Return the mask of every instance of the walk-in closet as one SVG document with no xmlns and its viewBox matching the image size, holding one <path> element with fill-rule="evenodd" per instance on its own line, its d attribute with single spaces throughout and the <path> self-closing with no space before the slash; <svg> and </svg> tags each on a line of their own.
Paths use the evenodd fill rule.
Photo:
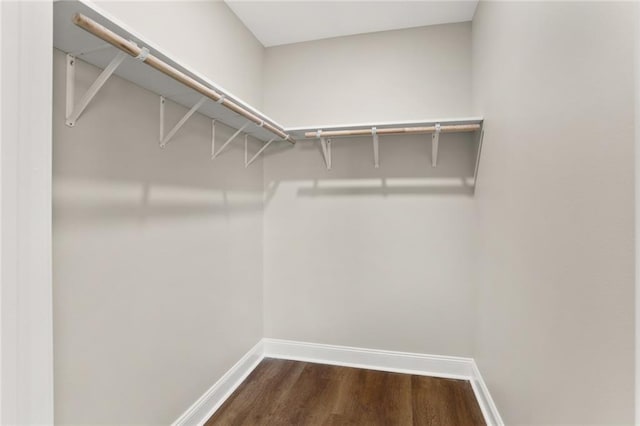
<svg viewBox="0 0 640 426">
<path fill-rule="evenodd" d="M 637 156 L 640 131 L 640 6 L 637 2 L 409 1 L 110 1 L 0 1 L 0 424 L 120 425 L 632 425 L 638 421 L 636 290 Z"/>
</svg>

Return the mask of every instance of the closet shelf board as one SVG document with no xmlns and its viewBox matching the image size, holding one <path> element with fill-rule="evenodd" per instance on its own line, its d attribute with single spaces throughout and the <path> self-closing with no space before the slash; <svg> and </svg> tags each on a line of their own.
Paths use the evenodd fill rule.
<svg viewBox="0 0 640 426">
<path fill-rule="evenodd" d="M 292 127 L 285 128 L 285 131 L 291 135 L 294 139 L 301 140 L 305 140 L 305 133 L 320 130 L 324 132 L 330 131 L 351 130 L 370 129 L 374 127 L 378 130 L 388 128 L 405 127 L 409 128 L 414 127 L 429 127 L 437 124 L 446 125 L 459 125 L 476 124 L 482 126 L 483 121 L 483 117 L 468 117 L 466 118 L 442 118 L 407 121 L 379 122 L 347 124 L 340 124 L 338 125 L 332 124 Z"/>
<path fill-rule="evenodd" d="M 112 47 L 91 51 L 102 46 L 106 43 L 72 23 L 72 18 L 75 13 L 81 13 L 140 46 L 148 48 L 151 54 L 201 83 L 220 92 L 247 110 L 276 124 L 276 122 L 207 78 L 173 59 L 152 43 L 144 39 L 90 2 L 78 1 L 59 1 L 54 3 L 54 47 L 66 53 L 89 52 L 76 57 L 103 70 L 120 50 Z M 190 89 L 166 75 L 133 58 L 128 58 L 118 67 L 115 74 L 139 86 L 166 98 L 189 109 L 201 99 L 202 95 Z M 197 112 L 236 129 L 241 127 L 249 120 L 212 101 L 206 101 Z M 246 134 L 266 142 L 276 135 L 257 125 L 251 124 L 245 130 Z"/>
</svg>

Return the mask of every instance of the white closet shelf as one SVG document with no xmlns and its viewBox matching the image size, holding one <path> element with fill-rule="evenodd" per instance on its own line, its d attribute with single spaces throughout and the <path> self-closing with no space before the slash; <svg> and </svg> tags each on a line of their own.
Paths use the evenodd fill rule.
<svg viewBox="0 0 640 426">
<path fill-rule="evenodd" d="M 382 122 L 330 125 L 318 125 L 294 127 L 285 128 L 285 131 L 297 139 L 314 138 L 318 138 L 318 131 L 320 131 L 320 135 L 326 137 L 343 137 L 366 136 L 372 135 L 373 128 L 379 135 L 400 134 L 419 134 L 434 133 L 438 124 L 441 126 L 442 133 L 465 132 L 473 132 L 481 130 L 483 121 L 483 117 L 466 117 L 462 118 L 447 118 L 404 121 Z"/>
<path fill-rule="evenodd" d="M 431 141 L 432 145 L 431 166 L 436 167 L 438 162 L 439 142 L 440 133 L 454 133 L 473 132 L 476 136 L 477 144 L 477 155 L 474 173 L 474 182 L 477 177 L 483 134 L 482 125 L 483 117 L 431 119 L 429 120 L 389 122 L 309 126 L 289 128 L 285 130 L 295 138 L 302 139 L 319 139 L 327 169 L 331 169 L 332 158 L 331 153 L 331 138 L 367 137 L 372 136 L 374 167 L 379 168 L 379 136 L 432 134 Z"/>
<path fill-rule="evenodd" d="M 245 167 L 249 166 L 273 141 L 284 140 L 295 144 L 295 139 L 319 139 L 327 168 L 331 169 L 331 138 L 371 136 L 373 144 L 374 167 L 379 167 L 378 136 L 420 134 L 431 134 L 432 150 L 431 165 L 436 168 L 440 133 L 475 132 L 478 144 L 475 176 L 477 172 L 482 139 L 482 117 L 475 117 L 335 125 L 309 126 L 285 128 L 205 77 L 191 70 L 151 43 L 145 40 L 89 1 L 75 0 L 54 2 L 54 47 L 67 53 L 67 91 L 66 124 L 72 127 L 110 76 L 115 74 L 159 95 L 159 134 L 160 146 L 165 146 L 186 121 L 197 111 L 212 119 L 212 137 L 211 158 L 215 158 L 242 132 L 245 136 Z M 77 103 L 75 99 L 75 66 L 78 58 L 104 70 Z M 171 130 L 165 133 L 164 106 L 167 99 L 190 109 Z M 237 130 L 220 148 L 215 148 L 215 125 L 218 121 Z M 247 136 L 251 136 L 266 143 L 253 157 L 249 158 L 247 150 Z"/>
<path fill-rule="evenodd" d="M 163 52 L 156 46 L 145 40 L 91 3 L 80 1 L 60 1 L 54 3 L 54 47 L 67 53 L 74 57 L 108 71 L 102 74 L 103 79 L 98 79 L 92 94 L 96 92 L 111 74 L 117 75 L 165 98 L 190 109 L 197 105 L 197 111 L 202 114 L 235 129 L 243 128 L 244 133 L 262 141 L 269 141 L 274 139 L 287 139 L 295 143 L 278 123 L 202 75 L 195 72 Z M 86 30 L 88 25 L 97 28 L 104 27 L 108 32 L 122 38 L 124 43 L 116 43 L 119 47 L 115 47 Z M 74 114 L 73 105 L 67 107 L 67 116 L 76 119 L 91 99 L 82 98 Z M 75 120 L 68 120 L 68 125 L 75 125 Z M 218 95 L 222 95 L 222 101 L 216 102 Z M 74 80 L 68 76 L 67 85 Z M 185 81 L 194 82 L 190 85 L 184 85 Z M 187 77 L 180 82 L 180 75 Z M 206 102 L 202 102 L 203 97 L 207 97 Z M 166 75 L 167 70 L 173 77 Z M 133 57 L 139 52 L 138 58 Z M 122 50 L 128 54 L 122 55 Z"/>
</svg>

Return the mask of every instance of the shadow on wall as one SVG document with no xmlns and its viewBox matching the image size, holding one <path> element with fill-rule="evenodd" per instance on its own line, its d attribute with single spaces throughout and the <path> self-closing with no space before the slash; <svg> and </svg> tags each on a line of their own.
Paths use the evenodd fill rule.
<svg viewBox="0 0 640 426">
<path fill-rule="evenodd" d="M 142 90 L 131 96 L 131 84 L 116 78 L 103 87 L 73 129 L 64 125 L 64 55 L 58 53 L 55 57 L 56 101 L 54 112 L 54 154 L 55 216 L 74 224 L 130 218 L 142 224 L 149 218 L 218 215 L 227 216 L 259 211 L 273 198 L 281 182 L 296 181 L 298 197 L 428 195 L 473 195 L 474 174 L 479 134 L 441 134 L 437 167 L 431 167 L 431 134 L 379 137 L 379 169 L 373 166 L 372 137 L 338 138 L 332 141 L 332 170 L 327 170 L 318 139 L 300 140 L 295 146 L 285 142 L 277 142 L 264 151 L 264 188 L 262 157 L 246 169 L 243 136 L 236 138 L 217 159 L 211 160 L 211 120 L 198 114 L 189 119 L 165 148 L 159 148 L 159 96 Z M 76 97 L 80 97 L 100 72 L 95 67 L 79 62 L 76 74 Z M 186 108 L 167 101 L 165 115 L 165 129 L 170 129 L 186 113 Z M 217 150 L 236 130 L 218 123 L 215 128 Z M 249 159 L 261 148 L 262 142 L 249 137 L 248 150 Z"/>
<path fill-rule="evenodd" d="M 267 203 L 274 195 L 283 181 L 295 181 L 299 183 L 297 193 L 299 197 L 343 196 L 444 195 L 474 195 L 474 175 L 480 132 L 469 134 L 444 134 L 440 136 L 439 150 L 437 166 L 432 168 L 431 134 L 380 137 L 379 148 L 379 168 L 374 167 L 373 143 L 371 137 L 344 138 L 332 140 L 332 169 L 327 170 L 319 141 L 315 139 L 298 141 L 295 146 L 280 146 L 265 152 L 265 186 Z"/>
<path fill-rule="evenodd" d="M 159 96 L 137 88 L 115 76 L 100 91 L 72 129 L 64 125 L 65 97 L 64 55 L 56 51 L 54 67 L 54 98 L 56 103 L 53 120 L 54 130 L 53 164 L 54 170 L 55 218 L 75 225 L 87 223 L 109 223 L 119 219 L 131 219 L 142 222 L 150 218 L 172 218 L 188 216 L 233 215 L 262 211 L 263 205 L 262 165 L 260 159 L 245 170 L 244 164 L 244 138 L 240 134 L 215 160 L 211 160 L 211 120 L 199 114 L 193 115 L 164 148 L 159 147 Z M 93 82 L 100 70 L 79 60 L 76 75 L 76 103 Z M 183 107 L 167 101 L 165 115 L 165 129 L 171 129 L 188 110 Z M 216 126 L 216 150 L 220 147 L 236 130 L 219 123 Z M 248 138 L 248 150 L 255 153 L 263 145 L 259 140 Z"/>
<path fill-rule="evenodd" d="M 261 160 L 245 170 L 243 137 L 234 142 L 215 161 L 211 160 L 211 120 L 196 113 L 163 150 L 159 146 L 159 96 L 114 76 L 109 79 L 72 129 L 65 125 L 65 54 L 54 50 L 53 85 L 53 257 L 55 424 L 89 424 L 98 419 L 104 424 L 170 424 L 237 361 L 262 335 L 262 266 L 263 184 Z M 76 71 L 78 99 L 96 78 L 100 70 L 78 60 Z M 170 128 L 186 113 L 186 108 L 166 103 L 166 128 Z M 215 134 L 219 147 L 235 130 L 219 125 Z M 257 141 L 250 140 L 252 150 L 260 147 Z"/>
</svg>

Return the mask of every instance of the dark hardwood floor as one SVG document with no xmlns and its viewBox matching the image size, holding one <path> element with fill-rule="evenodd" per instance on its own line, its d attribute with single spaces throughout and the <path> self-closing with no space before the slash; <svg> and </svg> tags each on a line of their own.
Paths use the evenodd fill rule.
<svg viewBox="0 0 640 426">
<path fill-rule="evenodd" d="M 445 426 L 486 425 L 469 381 L 420 376 L 266 358 L 258 366 L 209 420 L 206 425 L 432 425 Z"/>
</svg>

